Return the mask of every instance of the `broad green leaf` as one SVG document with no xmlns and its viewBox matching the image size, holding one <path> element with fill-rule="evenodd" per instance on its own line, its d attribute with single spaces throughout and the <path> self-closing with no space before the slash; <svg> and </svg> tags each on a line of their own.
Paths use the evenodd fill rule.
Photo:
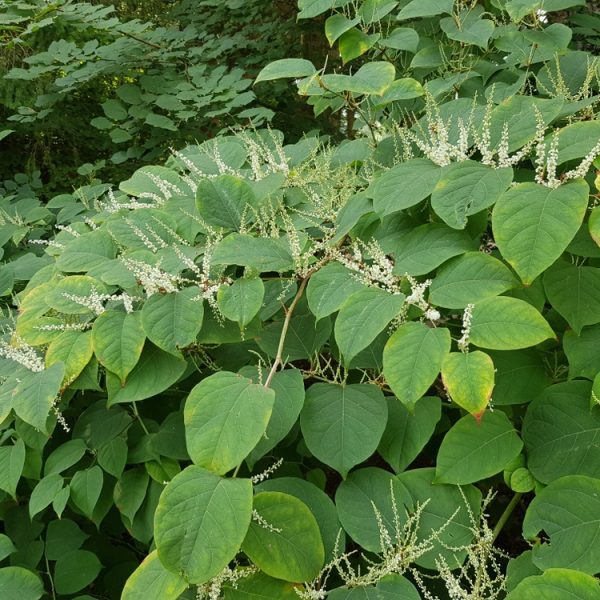
<svg viewBox="0 0 600 600">
<path fill-rule="evenodd" d="M 133 523 L 135 516 L 141 507 L 147 494 L 149 477 L 145 469 L 139 468 L 126 470 L 120 477 L 114 489 L 114 501 L 115 505 L 123 517 L 128 521 L 130 525 Z"/>
<path fill-rule="evenodd" d="M 439 179 L 442 169 L 427 159 L 417 158 L 396 165 L 375 180 L 367 190 L 368 195 L 373 198 L 375 211 L 383 216 L 416 205 L 432 193 Z"/>
<path fill-rule="evenodd" d="M 343 357 L 347 366 L 357 354 L 371 343 L 399 313 L 404 303 L 405 298 L 404 294 L 393 294 L 376 287 L 367 287 L 352 294 L 343 304 L 336 319 L 334 329 L 336 342 Z"/>
<path fill-rule="evenodd" d="M 187 367 L 186 361 L 166 352 L 147 342 L 137 364 L 129 374 L 124 385 L 119 377 L 111 372 L 107 372 L 106 379 L 109 406 L 119 403 L 139 401 L 155 396 L 172 386 L 183 374 Z"/>
<path fill-rule="evenodd" d="M 306 293 L 309 308 L 318 320 L 339 310 L 346 300 L 357 291 L 363 289 L 364 285 L 355 278 L 349 269 L 337 262 L 330 262 L 311 276 L 307 285 Z"/>
<path fill-rule="evenodd" d="M 29 514 L 31 519 L 45 508 L 51 504 L 55 497 L 63 487 L 64 480 L 63 477 L 56 473 L 45 476 L 37 485 L 33 491 L 29 500 Z"/>
<path fill-rule="evenodd" d="M 386 427 L 378 448 L 379 453 L 393 469 L 397 473 L 401 472 L 418 456 L 432 436 L 435 428 L 441 417 L 441 402 L 439 397 L 423 397 L 415 406 L 412 415 L 408 409 L 395 398 L 387 397 L 388 409 L 388 419 Z"/>
<path fill-rule="evenodd" d="M 405 577 L 397 574 L 389 574 L 380 580 L 376 588 L 380 595 L 381 600 L 422 600 L 416 587 Z"/>
<path fill-rule="evenodd" d="M 513 172 L 511 168 L 494 169 L 479 162 L 467 160 L 443 167 L 439 178 L 432 193 L 431 204 L 434 211 L 451 227 L 457 229 L 464 229 L 467 224 L 467 217 L 475 214 L 493 205 L 501 194 L 506 191 L 513 179 Z"/>
<path fill-rule="evenodd" d="M 360 22 L 359 16 L 351 20 L 343 15 L 338 13 L 327 18 L 324 28 L 326 37 L 331 47 L 341 35 L 356 25 Z"/>
<path fill-rule="evenodd" d="M 402 78 L 394 81 L 378 99 L 375 106 L 379 107 L 389 103 L 404 100 L 413 99 L 424 95 L 425 91 L 422 85 L 416 80 L 412 78 Z"/>
<path fill-rule="evenodd" d="M 64 363 L 58 362 L 40 372 L 33 373 L 19 383 L 13 393 L 13 407 L 17 415 L 27 423 L 41 431 L 46 431 L 46 422 L 51 409 L 60 391 L 62 382 L 64 378 Z"/>
<path fill-rule="evenodd" d="M 554 309 L 565 318 L 575 333 L 580 334 L 583 327 L 587 325 L 592 325 L 600 322 L 600 269 L 592 267 L 574 265 L 565 261 L 558 261 L 545 272 L 543 277 L 544 287 L 548 300 Z"/>
<path fill-rule="evenodd" d="M 440 268 L 430 287 L 429 301 L 434 305 L 449 308 L 464 308 L 470 303 L 475 304 L 489 297 L 501 294 L 509 289 L 518 285 L 517 281 L 509 268 L 496 258 L 481 252 L 469 252 L 453 259 Z"/>
<path fill-rule="evenodd" d="M 99 229 L 79 236 L 66 244 L 56 262 L 57 269 L 69 273 L 85 272 L 100 266 L 108 260 L 115 258 L 117 250 L 116 245 L 108 232 Z"/>
<path fill-rule="evenodd" d="M 150 112 L 146 114 L 145 123 L 151 126 L 176 132 L 178 128 L 173 120 L 164 115 Z M 117 141 L 113 139 L 113 141 Z"/>
<path fill-rule="evenodd" d="M 397 27 L 385 38 L 380 40 L 379 43 L 382 46 L 399 50 L 405 50 L 414 53 L 417 51 L 419 40 L 419 35 L 415 30 L 409 27 Z"/>
<path fill-rule="evenodd" d="M 196 204 L 201 217 L 209 225 L 224 228 L 230 230 L 238 230 L 242 222 L 242 217 L 249 209 L 256 208 L 256 198 L 252 189 L 245 181 L 231 175 L 222 175 L 213 179 L 203 179 L 199 184 L 196 193 Z"/>
<path fill-rule="evenodd" d="M 380 34 L 376 33 L 370 35 L 355 27 L 353 27 L 340 36 L 338 43 L 339 52 L 342 58 L 344 64 L 364 54 L 373 47 L 380 37 Z"/>
<path fill-rule="evenodd" d="M 11 554 L 17 550 L 13 543 L 8 536 L 4 534 L 0 534 L 0 560 L 3 560 Z"/>
<path fill-rule="evenodd" d="M 127 216 L 119 215 L 107 221 L 107 227 L 112 237 L 120 244 L 130 249 L 148 250 L 155 252 L 166 245 L 177 243 L 178 240 L 176 236 L 177 223 L 173 217 L 164 210 L 143 208 L 130 212 Z"/>
<path fill-rule="evenodd" d="M 304 382 L 301 372 L 296 369 L 287 369 L 276 372 L 271 381 L 270 387 L 275 393 L 273 408 L 264 434 L 254 448 L 247 457 L 248 462 L 252 464 L 271 450 L 289 433 L 296 422 L 303 406 L 305 397 Z"/>
<path fill-rule="evenodd" d="M 590 121 L 585 121 L 575 122 L 558 130 L 558 165 L 577 159 L 581 159 L 591 152 L 600 137 L 600 121 L 596 120 Z M 550 134 L 547 138 L 546 143 L 546 152 L 548 152 L 554 134 Z"/>
<path fill-rule="evenodd" d="M 578 600 L 596 600 L 600 592 L 600 587 L 597 579 L 579 571 L 567 569 L 549 569 L 541 575 L 528 577 L 521 581 L 513 591 L 507 596 L 506 600 L 549 600 L 565 600 L 565 598 L 572 598 Z"/>
<path fill-rule="evenodd" d="M 253 508 L 260 516 L 260 522 L 252 521 L 242 545 L 242 549 L 252 562 L 268 575 L 286 581 L 299 582 L 310 581 L 317 577 L 324 563 L 324 550 L 319 528 L 314 516 L 303 502 L 291 495 L 279 492 L 261 492 L 254 497 Z"/>
<path fill-rule="evenodd" d="M 204 314 L 203 300 L 199 297 L 200 292 L 197 287 L 187 287 L 168 294 L 153 294 L 144 304 L 141 313 L 141 321 L 146 336 L 157 346 L 167 352 L 180 356 L 180 349 L 190 345 L 194 342 L 201 328 Z"/>
<path fill-rule="evenodd" d="M 398 329 L 390 338 L 386 344 L 383 355 L 383 372 L 386 380 L 393 392 L 404 405 L 411 411 L 415 403 L 425 394 L 440 372 L 444 359 L 450 350 L 451 341 L 449 329 L 443 328 L 429 328 L 425 324 L 417 322 L 408 322 L 401 325 Z"/>
<path fill-rule="evenodd" d="M 533 549 L 533 563 L 542 570 L 565 566 L 593 575 L 600 570 L 600 480 L 582 475 L 572 475 L 555 480 L 539 492 L 528 506 L 523 523 L 523 534 L 526 539 L 533 539 L 542 530 L 549 538 L 549 542 L 535 545 Z"/>
<path fill-rule="evenodd" d="M 600 434 L 600 413 L 597 408 L 590 409 L 591 383 L 586 381 L 571 381 L 550 386 L 528 406 L 523 423 L 522 434 L 528 458 L 527 466 L 538 481 L 548 483 L 568 475 L 586 475 L 592 477 L 600 477 L 600 450 L 595 442 Z"/>
<path fill-rule="evenodd" d="M 101 494 L 103 483 L 103 474 L 102 469 L 98 466 L 94 466 L 85 470 L 77 471 L 73 477 L 70 486 L 71 498 L 76 507 L 88 518 L 92 520 L 93 513 Z"/>
<path fill-rule="evenodd" d="M 231 285 L 223 286 L 219 289 L 217 296 L 217 300 L 219 308 L 224 317 L 228 319 L 239 323 L 242 328 L 249 324 L 259 311 L 262 305 L 264 297 L 264 284 L 260 278 L 240 278 L 234 281 Z"/>
<path fill-rule="evenodd" d="M 415 560 L 417 565 L 427 569 L 437 570 L 436 562 L 440 556 L 446 561 L 451 570 L 461 566 L 467 551 L 455 549 L 467 547 L 473 540 L 473 519 L 478 520 L 482 493 L 472 485 L 460 486 L 435 483 L 435 471 L 432 467 L 424 469 L 412 469 L 398 475 L 397 479 L 408 491 L 412 499 L 412 504 L 406 508 L 411 512 L 419 505 L 424 506 L 417 531 L 418 540 L 431 539 L 433 533 L 437 531 L 432 540 L 433 549 Z"/>
<path fill-rule="evenodd" d="M 40 578 L 30 570 L 19 566 L 0 567 L 0 597 L 10 600 L 38 600 L 44 593 L 44 587 Z"/>
<path fill-rule="evenodd" d="M 99 362 L 108 370 L 115 374 L 119 379 L 124 384 L 128 376 L 139 361 L 144 345 L 145 335 L 141 320 L 141 315 L 139 311 L 130 313 L 114 310 L 107 310 L 96 319 L 92 327 L 92 339 L 94 352 Z"/>
<path fill-rule="evenodd" d="M 402 8 L 398 15 L 398 20 L 403 20 L 412 19 L 420 17 L 428 17 L 446 13 L 451 14 L 453 10 L 453 0 L 412 0 Z"/>
<path fill-rule="evenodd" d="M 234 587 L 224 586 L 224 600 L 296 600 L 298 596 L 295 591 L 296 587 L 293 583 L 270 577 L 262 572 L 258 572 L 243 578 L 237 582 Z"/>
<path fill-rule="evenodd" d="M 185 405 L 184 413 L 187 448 L 194 463 L 218 474 L 223 474 L 235 467 L 247 456 L 258 443 L 265 432 L 270 418 L 275 398 L 275 392 L 246 378 L 234 373 L 218 372 L 204 379 L 192 389 Z"/>
<path fill-rule="evenodd" d="M 506 191 L 496 202 L 492 218 L 494 238 L 503 257 L 515 270 L 525 284 L 531 284 L 535 278 L 559 258 L 576 234 L 583 220 L 587 206 L 589 189 L 584 180 L 576 180 L 553 189 L 534 183 L 520 183 Z"/>
<path fill-rule="evenodd" d="M 590 235 L 596 244 L 596 245 L 600 246 L 600 207 L 594 207 L 591 211 L 589 216 L 588 223 L 588 227 Z"/>
<path fill-rule="evenodd" d="M 514 351 L 497 351 L 489 352 L 496 370 L 493 394 L 493 405 L 500 405 L 525 404 L 536 398 L 552 381 L 546 371 L 546 367 L 542 355 L 534 349 Z"/>
<path fill-rule="evenodd" d="M 508 417 L 501 411 L 487 411 L 477 420 L 470 415 L 464 416 L 447 432 L 439 448 L 436 464 L 436 480 L 442 483 L 465 484 L 483 480 L 502 471 L 508 463 L 520 453 L 523 444 Z"/>
<path fill-rule="evenodd" d="M 188 586 L 187 581 L 177 574 L 166 569 L 158 558 L 157 551 L 153 550 L 128 578 L 123 589 L 121 600 L 176 600 Z"/>
<path fill-rule="evenodd" d="M 310 76 L 316 74 L 317 70 L 311 62 L 305 59 L 299 59 L 289 58 L 287 59 L 282 59 L 271 62 L 260 71 L 255 80 L 255 83 L 271 80 L 285 78 L 297 78 Z"/>
<path fill-rule="evenodd" d="M 263 482 L 256 487 L 256 491 L 273 491 L 286 493 L 299 499 L 308 507 L 317 521 L 324 547 L 326 561 L 335 556 L 335 547 L 344 547 L 344 537 L 338 517 L 336 506 L 326 493 L 308 481 L 297 477 L 277 477 Z"/>
<path fill-rule="evenodd" d="M 46 351 L 45 361 L 48 368 L 57 363 L 63 363 L 64 367 L 64 380 L 66 385 L 77 378 L 92 358 L 93 354 L 92 337 L 92 333 L 88 331 L 67 330 L 62 332 L 51 342 Z"/>
<path fill-rule="evenodd" d="M 395 257 L 394 273 L 401 275 L 408 274 L 414 276 L 423 275 L 428 273 L 450 258 L 464 253 L 471 250 L 476 250 L 476 245 L 465 231 L 458 231 L 440 223 L 429 223 L 415 228 L 406 235 L 399 239 L 394 251 Z"/>
<path fill-rule="evenodd" d="M 351 588 L 346 587 L 346 586 L 333 589 L 326 597 L 330 600 L 381 600 L 381 595 L 377 589 L 373 586 L 369 585 L 370 586 L 363 586 Z"/>
<path fill-rule="evenodd" d="M 54 583 L 56 590 L 59 594 L 72 594 L 81 590 L 93 582 L 99 573 L 102 566 L 99 560 L 95 554 L 86 550 L 74 550 L 63 555 L 57 560 L 54 571 Z"/>
<path fill-rule="evenodd" d="M 376 511 L 380 514 L 382 522 L 393 540 L 396 534 L 394 503 L 398 509 L 399 517 L 404 522 L 402 504 L 410 504 L 410 497 L 406 490 L 390 472 L 374 467 L 368 467 L 353 471 L 337 488 L 335 499 L 340 521 L 346 532 L 354 541 L 367 551 L 374 552 L 381 552 L 381 537 L 378 524 Z"/>
<path fill-rule="evenodd" d="M 16 489 L 22 474 L 26 455 L 25 445 L 22 439 L 19 438 L 13 445 L 0 446 L 0 488 L 9 494 L 12 498 L 16 500 Z"/>
<path fill-rule="evenodd" d="M 447 355 L 442 365 L 442 380 L 450 398 L 459 406 L 469 412 L 479 423 L 490 400 L 494 384 L 495 371 L 492 359 L 486 353 L 479 351 L 472 351 L 467 353 L 461 352 L 453 352 Z"/>
<path fill-rule="evenodd" d="M 472 317 L 469 341 L 476 346 L 497 350 L 512 350 L 534 346 L 547 339 L 555 337 L 554 331 L 538 311 L 525 301 L 510 297 L 500 296 L 485 299 L 476 304 L 472 312 Z"/>
<path fill-rule="evenodd" d="M 361 66 L 352 77 L 352 87 L 351 91 L 358 94 L 371 94 L 380 95 L 384 93 L 394 80 L 395 74 L 395 68 L 392 63 L 384 61 L 377 61 L 375 62 L 369 62 Z"/>
<path fill-rule="evenodd" d="M 307 390 L 304 407 L 300 416 L 300 421 L 305 443 L 310 451 L 320 460 L 335 469 L 344 477 L 352 467 L 365 460 L 375 452 L 386 425 L 387 415 L 387 406 L 382 393 L 376 386 L 367 384 L 338 385 L 326 383 L 316 383 Z M 356 440 L 362 441 L 357 445 Z"/>
<path fill-rule="evenodd" d="M 332 8 L 335 4 L 335 0 L 298 0 L 298 7 L 299 11 L 298 18 L 302 19 L 315 17 Z"/>
<path fill-rule="evenodd" d="M 202 583 L 217 575 L 236 555 L 249 527 L 252 509 L 252 483 L 246 479 L 224 479 L 193 464 L 172 479 L 161 495 L 154 518 L 155 541 L 161 563 L 170 571 L 181 574 L 190 583 Z"/>
<path fill-rule="evenodd" d="M 46 476 L 54 473 L 61 473 L 78 462 L 84 455 L 87 448 L 85 442 L 80 439 L 74 439 L 65 442 L 56 448 L 46 459 L 44 467 L 44 473 Z"/>
<path fill-rule="evenodd" d="M 215 248 L 213 256 L 213 263 L 223 265 L 237 265 L 259 270 L 260 272 L 273 271 L 283 272 L 293 268 L 293 259 L 288 245 L 281 239 L 255 237 L 244 234 L 232 233 L 219 242 Z"/>
<path fill-rule="evenodd" d="M 108 473 L 112 475 L 116 478 L 120 477 L 127 463 L 128 447 L 127 443 L 123 437 L 116 437 L 99 449 L 97 456 L 98 464 Z"/>
<path fill-rule="evenodd" d="M 494 31 L 495 27 L 493 20 L 480 18 L 481 13 L 477 11 L 467 9 L 458 14 L 456 17 L 447 17 L 440 20 L 440 27 L 449 38 L 467 44 L 473 44 L 478 46 L 485 50 L 488 46 L 488 42 Z"/>
<path fill-rule="evenodd" d="M 583 377 L 592 380 L 600 370 L 600 325 L 596 325 L 589 327 L 585 327 L 578 336 L 571 330 L 566 331 L 563 337 L 563 346 L 569 365 L 569 378 Z"/>
</svg>

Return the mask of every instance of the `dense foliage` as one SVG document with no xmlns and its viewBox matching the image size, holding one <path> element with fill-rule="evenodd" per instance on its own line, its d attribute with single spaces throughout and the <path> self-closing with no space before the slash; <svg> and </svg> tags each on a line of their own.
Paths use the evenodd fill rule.
<svg viewBox="0 0 600 600">
<path fill-rule="evenodd" d="M 600 63 L 593 53 L 600 40 L 600 18 L 582 0 L 299 0 L 298 7 L 281 2 L 270 22 L 266 3 L 230 1 L 117 5 L 76 2 L 2 3 L 3 44 L 12 51 L 3 103 L 9 117 L 0 214 L 0 291 L 5 303 L 0 354 L 0 599 L 239 600 L 257 598 L 320 600 L 520 600 L 600 597 L 600 328 L 600 185 L 593 166 L 600 167 Z M 69 159 L 52 167 L 35 152 L 37 139 Z M 85 153 L 78 170 L 87 180 L 73 190 L 60 177 Z M 26 174 L 11 172 L 17 145 L 19 139 L 32 167 Z M 90 144 L 73 137 L 86 121 Z M 71 136 L 73 152 L 59 145 Z"/>
</svg>

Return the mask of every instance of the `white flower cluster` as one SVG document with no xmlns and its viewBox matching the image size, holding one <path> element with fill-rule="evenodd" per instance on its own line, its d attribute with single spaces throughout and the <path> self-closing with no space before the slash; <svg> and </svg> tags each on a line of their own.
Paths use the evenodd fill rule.
<svg viewBox="0 0 600 600">
<path fill-rule="evenodd" d="M 45 366 L 43 358 L 39 356 L 36 350 L 27 344 L 21 339 L 16 337 L 17 346 L 10 344 L 3 340 L 0 340 L 0 356 L 14 361 L 33 372 L 40 372 L 44 370 Z"/>
<path fill-rule="evenodd" d="M 464 310 L 462 322 L 461 337 L 458 341 L 458 348 L 463 352 L 468 352 L 469 346 L 469 340 L 471 328 L 472 320 L 472 316 L 474 305 L 470 303 L 466 306 Z"/>
<path fill-rule="evenodd" d="M 259 526 L 268 531 L 272 533 L 281 533 L 283 530 L 271 524 L 254 508 L 252 511 L 252 521 L 256 522 Z"/>
<path fill-rule="evenodd" d="M 224 585 L 228 584 L 235 589 L 239 580 L 259 571 L 256 567 L 232 568 L 227 566 L 215 577 L 209 581 L 197 587 L 196 596 L 196 600 L 219 600 L 222 596 L 222 590 Z"/>
<path fill-rule="evenodd" d="M 283 458 L 280 458 L 272 465 L 260 473 L 252 476 L 250 478 L 253 484 L 257 484 L 269 478 L 283 463 Z"/>
<path fill-rule="evenodd" d="M 123 264 L 136 278 L 139 284 L 143 287 L 147 297 L 149 297 L 156 293 L 165 293 L 176 292 L 183 280 L 180 276 L 171 274 L 163 270 L 157 265 L 150 265 L 145 262 L 124 257 L 119 258 Z"/>
<path fill-rule="evenodd" d="M 99 294 L 96 288 L 92 288 L 91 294 L 85 296 L 73 294 L 64 291 L 61 295 L 66 299 L 86 308 L 97 315 L 101 314 L 105 311 L 104 304 L 105 301 L 111 298 L 111 294 Z"/>
</svg>

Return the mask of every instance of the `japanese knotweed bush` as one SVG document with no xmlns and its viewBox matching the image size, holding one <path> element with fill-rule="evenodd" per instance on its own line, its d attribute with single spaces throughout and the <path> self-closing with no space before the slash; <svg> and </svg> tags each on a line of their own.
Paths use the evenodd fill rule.
<svg viewBox="0 0 600 600">
<path fill-rule="evenodd" d="M 5 533 L 0 535 L 0 597 L 36 600 L 42 596 L 139 600 L 214 599 L 447 599 L 599 598 L 600 560 L 600 408 L 600 218 L 592 165 L 599 152 L 600 122 L 593 119 L 595 72 L 588 64 L 587 93 L 457 97 L 443 102 L 426 90 L 422 117 L 395 124 L 366 122 L 367 136 L 336 146 L 312 136 L 290 146 L 276 130 L 241 132 L 175 152 L 165 166 L 143 167 L 115 190 L 99 183 L 56 198 L 45 207 L 20 199 L 4 210 L 1 230 L 8 247 L 0 278 L 7 305 L 0 351 L 0 496 Z M 369 62 L 345 79 L 328 77 L 305 62 L 284 62 L 267 67 L 258 79 L 305 76 L 304 91 L 332 102 L 337 93 L 363 115 L 394 82 L 395 67 L 386 61 Z"/>
</svg>

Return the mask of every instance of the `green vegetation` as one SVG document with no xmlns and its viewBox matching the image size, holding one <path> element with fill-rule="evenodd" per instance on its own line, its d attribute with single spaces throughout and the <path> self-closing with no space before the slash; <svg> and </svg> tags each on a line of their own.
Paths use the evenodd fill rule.
<svg viewBox="0 0 600 600">
<path fill-rule="evenodd" d="M 0 212 L 2 327 L 0 350 L 0 599 L 247 600 L 254 598 L 290 600 L 526 600 L 600 597 L 600 358 L 600 180 L 599 60 L 600 18 L 583 0 L 344 0 L 127 2 L 0 2 L 1 141 Z"/>
</svg>

